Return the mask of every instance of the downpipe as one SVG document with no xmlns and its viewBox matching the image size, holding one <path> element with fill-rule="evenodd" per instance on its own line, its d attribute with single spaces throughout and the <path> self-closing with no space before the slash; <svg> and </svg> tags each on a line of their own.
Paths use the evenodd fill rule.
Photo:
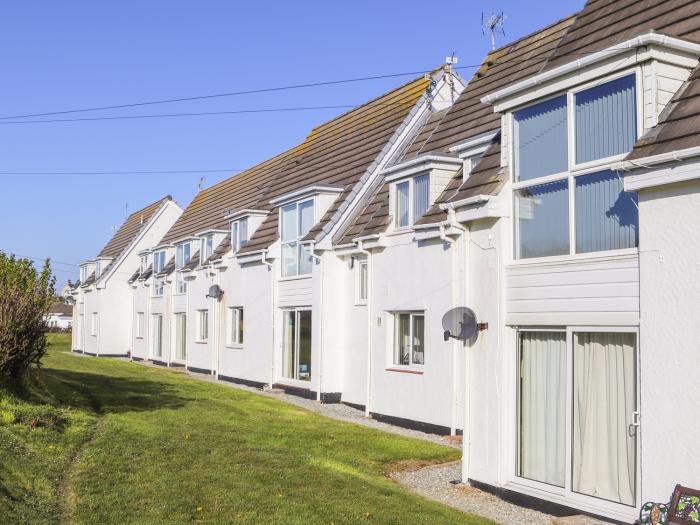
<svg viewBox="0 0 700 525">
<path fill-rule="evenodd" d="M 372 265 L 372 256 L 371 251 L 364 249 L 364 241 L 359 241 L 358 246 L 358 250 L 366 256 L 367 260 L 367 335 L 367 345 L 366 382 L 366 390 L 365 417 L 371 417 L 372 388 L 372 339 L 371 335 L 372 317 L 372 276 L 373 272 Z"/>
<path fill-rule="evenodd" d="M 271 291 L 270 295 L 271 299 L 270 303 L 271 323 L 271 335 L 272 339 L 271 350 L 271 360 L 270 367 L 271 365 L 269 386 L 270 390 L 274 386 L 275 372 L 275 325 L 275 278 L 274 263 L 267 260 L 268 251 L 263 249 L 261 262 L 268 267 L 271 275 Z"/>
<path fill-rule="evenodd" d="M 323 357 L 323 321 L 324 285 L 324 263 L 321 257 L 316 254 L 315 249 L 315 243 L 310 243 L 310 256 L 319 263 L 320 294 L 319 309 L 319 322 L 318 367 L 318 377 L 317 400 L 320 404 L 322 397 Z"/>
</svg>

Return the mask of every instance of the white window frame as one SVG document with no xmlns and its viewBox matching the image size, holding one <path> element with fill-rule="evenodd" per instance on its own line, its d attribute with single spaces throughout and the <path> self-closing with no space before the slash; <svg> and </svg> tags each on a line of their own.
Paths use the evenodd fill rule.
<svg viewBox="0 0 700 525">
<path fill-rule="evenodd" d="M 91 316 L 91 320 L 90 335 L 94 337 L 98 336 L 98 326 L 99 328 L 98 322 L 99 324 L 98 312 L 92 312 Z"/>
<path fill-rule="evenodd" d="M 165 250 L 159 250 L 153 253 L 153 273 L 156 274 L 162 271 L 165 266 Z"/>
<path fill-rule="evenodd" d="M 176 269 L 182 269 L 191 259 L 191 244 L 188 240 L 187 242 L 177 243 L 175 251 L 175 265 Z M 184 252 L 187 251 L 187 253 Z"/>
<path fill-rule="evenodd" d="M 144 335 L 144 326 L 145 312 L 137 312 L 136 317 L 136 324 L 135 337 L 138 339 L 143 339 Z"/>
<path fill-rule="evenodd" d="M 152 350 L 152 355 L 153 357 L 162 359 L 164 347 L 163 337 L 164 333 L 164 314 L 161 313 L 151 314 L 151 321 L 152 332 L 151 336 Z M 158 318 L 160 321 L 160 333 L 158 333 L 157 324 Z"/>
<path fill-rule="evenodd" d="M 463 164 L 462 181 L 465 182 L 471 175 L 474 169 L 478 164 L 484 157 L 485 153 L 490 146 L 490 144 L 487 145 L 469 152 L 469 154 L 465 155 L 461 155 L 463 160 Z"/>
<path fill-rule="evenodd" d="M 148 264 L 148 255 L 142 255 L 141 257 L 140 255 L 140 260 L 139 273 L 142 274 L 146 271 Z"/>
<path fill-rule="evenodd" d="M 236 253 L 248 243 L 250 236 L 250 230 L 249 232 L 250 224 L 249 217 L 243 217 L 232 222 L 231 227 L 231 244 L 233 252 Z M 245 224 L 245 239 L 241 234 L 241 228 L 242 224 Z"/>
<path fill-rule="evenodd" d="M 201 309 L 197 311 L 197 324 L 196 335 L 197 337 L 196 342 L 201 343 L 207 343 L 209 334 L 209 309 Z"/>
<path fill-rule="evenodd" d="M 362 305 L 366 305 L 368 300 L 369 284 L 369 264 L 367 259 L 356 261 L 355 268 L 355 304 L 359 306 Z M 364 284 L 363 281 L 363 270 L 364 274 Z"/>
<path fill-rule="evenodd" d="M 634 66 L 557 93 L 510 110 L 506 118 L 510 146 L 508 158 L 509 166 L 514 168 L 516 144 L 514 142 L 515 112 L 566 95 L 567 105 L 567 148 L 568 166 L 566 171 L 523 181 L 517 181 L 515 170 L 511 168 L 511 196 L 510 203 L 513 220 L 512 234 L 513 238 L 510 264 L 514 265 L 541 262 L 581 259 L 638 253 L 638 247 L 592 252 L 576 253 L 575 184 L 578 177 L 609 170 L 613 164 L 626 158 L 629 152 L 584 163 L 576 163 L 576 144 L 575 140 L 576 118 L 575 95 L 581 92 L 627 76 L 635 75 L 635 103 L 637 130 L 637 139 L 643 135 L 643 87 L 641 66 Z M 557 181 L 567 181 L 569 233 L 569 253 L 561 255 L 524 258 L 516 257 L 518 242 L 518 218 L 515 204 L 517 191 L 527 188 Z"/>
<path fill-rule="evenodd" d="M 95 279 L 99 278 L 100 277 L 102 268 L 101 261 L 97 260 L 95 264 Z"/>
<path fill-rule="evenodd" d="M 208 234 L 200 237 L 200 265 L 203 265 L 209 257 L 213 254 L 214 250 L 214 238 L 213 234 Z"/>
<path fill-rule="evenodd" d="M 162 297 L 164 293 L 164 277 L 154 277 L 153 284 L 153 290 L 152 297 Z"/>
<path fill-rule="evenodd" d="M 411 176 L 393 181 L 392 190 L 393 211 L 392 215 L 393 219 L 394 230 L 402 230 L 411 229 L 414 225 L 421 217 L 414 217 L 414 188 L 416 179 L 425 176 L 428 178 L 428 206 L 426 210 L 430 208 L 431 204 L 432 175 L 428 172 L 423 172 Z M 398 186 L 404 182 L 408 182 L 408 223 L 405 225 L 399 225 L 398 208 Z"/>
<path fill-rule="evenodd" d="M 310 198 L 285 204 L 279 208 L 279 225 L 281 254 L 285 245 L 296 244 L 295 272 L 288 275 L 284 275 L 284 263 L 283 256 L 281 256 L 281 264 L 280 271 L 282 280 L 289 279 L 296 279 L 302 277 L 306 277 L 310 276 L 312 272 L 306 273 L 299 273 L 300 262 L 302 254 L 302 245 L 301 240 L 307 233 L 300 233 L 301 215 L 299 211 L 301 205 L 311 203 L 314 216 L 314 226 L 316 223 L 317 204 L 314 198 Z M 296 226 L 297 230 L 296 237 L 282 242 L 283 226 L 283 210 L 295 205 L 296 213 Z"/>
<path fill-rule="evenodd" d="M 427 351 L 427 328 L 426 319 L 427 315 L 425 310 L 405 310 L 401 311 L 392 311 L 392 333 L 388 365 L 389 369 L 423 370 L 425 363 Z M 400 315 L 410 315 L 409 326 L 409 364 L 403 364 L 397 363 L 395 358 L 397 349 L 399 342 L 398 336 L 399 318 Z M 413 363 L 413 344 L 415 323 L 414 320 L 417 317 L 423 317 L 423 342 L 424 352 L 423 363 Z"/>
<path fill-rule="evenodd" d="M 518 492 L 542 498 L 542 492 L 549 494 L 553 502 L 599 514 L 605 514 L 620 520 L 625 521 L 638 515 L 638 510 L 641 505 L 641 442 L 639 431 L 636 443 L 636 479 L 635 494 L 636 500 L 633 505 L 627 505 L 572 491 L 573 449 L 572 441 L 573 427 L 573 354 L 575 333 L 626 333 L 635 334 L 635 370 L 637 411 L 641 406 L 640 371 L 640 349 L 639 328 L 634 326 L 600 326 L 578 325 L 532 326 L 524 325 L 515 327 L 509 330 L 514 351 L 511 355 L 515 357 L 511 382 L 512 388 L 507 405 L 512 407 L 512 426 L 510 444 L 511 453 L 510 486 Z M 518 425 L 520 408 L 519 386 L 520 382 L 519 366 L 521 355 L 519 336 L 521 332 L 555 332 L 566 333 L 566 397 L 565 438 L 566 442 L 565 477 L 565 487 L 559 487 L 542 482 L 520 477 L 518 473 L 519 465 L 519 429 Z"/>
<path fill-rule="evenodd" d="M 245 324 L 244 308 L 240 306 L 233 306 L 228 308 L 228 346 L 240 347 L 244 344 L 245 330 Z M 243 321 L 243 326 L 241 326 L 241 321 Z"/>
</svg>

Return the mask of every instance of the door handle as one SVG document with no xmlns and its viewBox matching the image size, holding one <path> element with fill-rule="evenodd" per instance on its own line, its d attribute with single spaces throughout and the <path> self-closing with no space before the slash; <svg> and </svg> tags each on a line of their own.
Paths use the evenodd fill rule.
<svg viewBox="0 0 700 525">
<path fill-rule="evenodd" d="M 628 433 L 629 437 L 636 437 L 640 426 L 640 422 L 641 416 L 639 411 L 634 411 L 632 415 L 633 417 L 633 422 L 628 425 Z"/>
</svg>

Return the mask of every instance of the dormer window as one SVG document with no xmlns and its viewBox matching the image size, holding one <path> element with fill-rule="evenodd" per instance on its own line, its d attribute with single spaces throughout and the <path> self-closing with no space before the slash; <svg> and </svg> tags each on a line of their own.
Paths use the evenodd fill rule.
<svg viewBox="0 0 700 525">
<path fill-rule="evenodd" d="M 154 252 L 153 261 L 153 269 L 154 275 L 162 271 L 165 265 L 165 251 L 161 251 Z"/>
<path fill-rule="evenodd" d="M 634 248 L 638 245 L 638 212 L 635 194 L 625 192 L 620 175 L 609 169 L 611 164 L 630 151 L 637 137 L 636 78 L 634 74 L 570 92 L 513 112 L 513 179 L 515 222 L 515 258 L 520 259 Z"/>
<path fill-rule="evenodd" d="M 242 218 L 232 223 L 231 244 L 233 252 L 236 252 L 246 245 L 248 241 L 248 218 Z"/>
<path fill-rule="evenodd" d="M 464 163 L 462 179 L 464 182 L 470 176 L 474 169 L 482 159 L 484 155 L 484 151 L 467 157 L 464 159 Z"/>
<path fill-rule="evenodd" d="M 81 266 L 80 271 L 80 279 L 81 283 L 84 283 L 86 280 L 88 276 L 88 270 L 87 266 Z"/>
<path fill-rule="evenodd" d="M 100 277 L 101 273 L 101 261 L 97 261 L 95 265 L 95 277 L 96 279 Z"/>
<path fill-rule="evenodd" d="M 176 246 L 176 268 L 181 269 L 189 262 L 190 258 L 190 242 L 182 243 Z"/>
<path fill-rule="evenodd" d="M 314 215 L 314 199 L 292 203 L 282 207 L 280 211 L 280 220 L 282 259 L 282 276 L 286 277 L 309 274 L 312 270 L 312 258 L 308 247 L 301 244 L 301 240 L 309 231 L 315 222 Z"/>
<path fill-rule="evenodd" d="M 419 175 L 397 183 L 395 186 L 395 223 L 396 228 L 408 227 L 412 225 L 425 214 L 430 205 L 430 175 Z"/>
<path fill-rule="evenodd" d="M 213 253 L 213 234 L 209 234 L 204 236 L 200 240 L 200 264 L 204 264 L 207 260 Z"/>
<path fill-rule="evenodd" d="M 148 256 L 143 254 L 140 258 L 140 262 L 139 273 L 142 274 L 146 271 L 148 264 Z"/>
</svg>

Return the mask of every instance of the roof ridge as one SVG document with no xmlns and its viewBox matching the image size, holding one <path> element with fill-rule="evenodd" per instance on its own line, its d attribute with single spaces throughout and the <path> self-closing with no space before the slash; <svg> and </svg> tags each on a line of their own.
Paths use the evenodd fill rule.
<svg viewBox="0 0 700 525">
<path fill-rule="evenodd" d="M 481 65 L 485 63 L 491 55 L 501 52 L 522 42 L 523 41 L 533 37 L 569 20 L 576 17 L 580 14 L 580 10 L 567 16 L 563 17 L 552 23 L 551 23 L 515 40 L 501 46 L 488 52 L 484 60 Z M 571 26 L 565 30 L 567 33 Z"/>
</svg>

